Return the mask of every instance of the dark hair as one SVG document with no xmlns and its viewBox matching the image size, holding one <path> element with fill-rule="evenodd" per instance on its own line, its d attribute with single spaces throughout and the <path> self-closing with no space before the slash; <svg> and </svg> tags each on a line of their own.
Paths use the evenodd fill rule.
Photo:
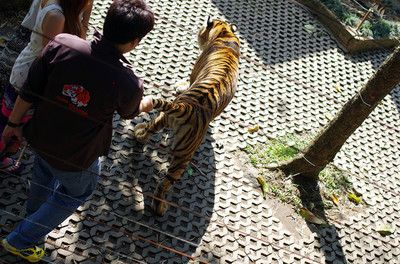
<svg viewBox="0 0 400 264">
<path fill-rule="evenodd" d="M 143 0 L 114 0 L 109 9 L 104 24 L 103 35 L 108 40 L 117 44 L 125 44 L 136 39 L 141 39 L 154 28 L 154 15 Z"/>
<path fill-rule="evenodd" d="M 64 32 L 67 33 L 79 36 L 79 37 L 83 37 L 87 29 L 83 27 L 80 16 L 85 7 L 87 7 L 92 0 L 60 0 L 59 2 L 64 14 L 65 20 L 64 28 Z"/>
</svg>

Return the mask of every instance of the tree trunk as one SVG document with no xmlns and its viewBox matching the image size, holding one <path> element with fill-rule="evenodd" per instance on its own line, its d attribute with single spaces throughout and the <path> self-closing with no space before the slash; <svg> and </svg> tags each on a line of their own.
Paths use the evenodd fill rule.
<svg viewBox="0 0 400 264">
<path fill-rule="evenodd" d="M 286 175 L 300 175 L 308 177 L 317 178 L 319 173 L 325 168 L 327 164 L 333 160 L 336 154 L 350 136 L 363 122 L 379 103 L 400 81 L 400 46 L 395 49 L 392 55 L 388 57 L 382 65 L 362 89 L 347 102 L 331 122 L 319 133 L 302 154 L 297 156 L 293 159 L 279 165 L 279 167 Z"/>
</svg>

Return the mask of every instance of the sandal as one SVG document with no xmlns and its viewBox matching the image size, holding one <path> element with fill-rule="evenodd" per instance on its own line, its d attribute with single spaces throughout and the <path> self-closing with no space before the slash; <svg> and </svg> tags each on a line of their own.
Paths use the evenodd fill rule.
<svg viewBox="0 0 400 264">
<path fill-rule="evenodd" d="M 0 171 L 12 174 L 19 174 L 23 169 L 23 167 L 21 163 L 16 161 L 15 159 L 8 157 L 3 157 L 0 162 Z"/>
</svg>

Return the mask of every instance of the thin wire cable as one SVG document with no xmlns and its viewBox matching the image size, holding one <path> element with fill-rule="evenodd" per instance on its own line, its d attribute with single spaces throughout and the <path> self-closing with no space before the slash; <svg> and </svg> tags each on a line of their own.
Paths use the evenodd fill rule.
<svg viewBox="0 0 400 264">
<path fill-rule="evenodd" d="M 323 93 L 311 86 L 306 86 L 298 81 L 288 77 L 284 75 L 272 67 L 256 61 L 250 57 L 246 55 L 241 54 L 241 57 L 245 58 L 246 60 L 259 66 L 266 70 L 270 70 L 282 78 L 286 79 L 287 81 L 291 81 L 307 89 L 311 89 L 312 91 L 316 92 L 320 95 L 325 97 L 330 100 L 334 101 L 335 103 L 340 104 L 338 100 Z M 79 53 L 82 52 L 76 49 L 49 37 L 33 29 L 28 29 L 33 32 L 58 44 L 63 45 Z M 59 106 L 78 115 L 80 114 L 74 112 L 70 109 L 54 100 L 49 99 L 37 94 L 34 95 L 46 101 Z M 106 63 L 90 54 L 89 57 L 94 60 L 100 63 L 108 66 L 116 70 L 121 71 L 121 69 L 113 65 Z M 400 133 L 400 130 L 389 126 L 385 123 L 378 119 L 376 121 L 372 116 L 371 119 L 390 129 Z M 93 117 L 89 116 L 83 118 L 87 118 L 100 124 L 106 125 L 112 127 L 112 124 L 101 121 Z M 189 30 L 175 22 L 172 24 L 175 24 L 186 31 L 193 32 Z M 156 88 L 160 88 L 162 85 L 153 84 Z M 132 64 L 126 64 L 130 68 L 134 68 Z M 378 47 L 383 48 L 374 42 L 371 42 Z M 161 18 L 168 21 L 172 23 L 171 21 L 165 18 Z M 318 14 L 323 15 L 322 12 Z M 145 74 L 149 77 L 151 75 Z M 293 0 L 287 0 L 291 2 Z M 361 98 L 363 102 L 365 101 Z M 302 6 L 301 4 L 297 3 L 298 4 Z"/>
<path fill-rule="evenodd" d="M 241 54 L 241 56 L 249 62 L 261 67 L 266 70 L 268 70 L 276 74 L 280 77 L 288 81 L 294 82 L 296 84 L 304 88 L 312 91 L 317 93 L 322 96 L 336 103 L 336 104 L 340 104 L 342 103 L 333 97 L 331 97 L 326 94 L 321 92 L 317 89 L 315 89 L 312 85 L 308 86 L 298 81 L 283 74 L 277 70 L 273 66 L 267 65 L 264 64 L 255 60 L 249 56 L 245 54 Z M 389 126 L 385 123 L 383 123 L 380 119 L 376 119 L 372 117 L 370 117 L 372 120 L 394 131 L 399 132 L 400 132 L 400 130 L 394 127 Z M 169 22 L 178 26 L 179 28 L 183 29 L 188 32 L 192 32 L 192 30 L 187 29 L 183 26 L 179 24 L 175 21 L 170 20 L 167 18 L 162 18 L 165 20 Z M 386 48 L 381 45 L 377 44 L 373 39 L 372 44 L 377 48 Z M 310 10 L 308 8 L 301 4 L 295 1 L 294 5 L 295 4 L 299 5 L 308 10 Z M 332 21 L 333 21 L 330 17 L 326 17 L 324 14 L 320 13 L 322 12 L 314 11 L 320 15 L 324 16 Z M 293 2 L 293 0 L 288 0 L 289 2 Z"/>
<path fill-rule="evenodd" d="M 184 239 L 175 236 L 163 231 L 156 229 L 144 224 L 118 214 L 111 211 L 108 212 L 108 213 L 120 218 L 128 221 L 143 227 L 145 227 L 151 230 L 165 235 L 187 244 L 188 244 L 194 247 L 197 247 L 198 245 L 194 243 Z M 31 184 L 34 184 L 50 191 L 52 191 L 61 195 L 72 199 L 76 201 L 81 202 L 82 201 L 78 199 L 69 195 L 64 194 L 46 186 L 30 181 Z M 117 231 L 122 232 L 120 229 L 110 226 L 100 220 L 96 220 L 93 218 L 89 216 L 87 216 L 88 219 L 92 219 L 92 221 L 99 223 L 101 223 Z M 58 207 L 71 213 L 72 214 L 76 213 L 76 211 L 75 210 L 71 210 L 65 207 L 51 203 L 52 206 Z M 23 218 L 30 222 L 41 226 L 47 229 L 49 229 L 49 233 L 52 229 L 50 227 L 39 224 L 40 223 L 33 222 L 25 218 Z M 164 248 L 167 247 L 161 244 L 154 244 L 158 242 L 150 242 L 151 244 L 159 246 Z M 190 255 L 185 254 L 181 254 L 181 255 L 182 256 L 187 257 Z M 174 253 L 178 253 L 180 254 L 177 250 L 173 250 L 172 252 Z M 140 240 L 145 240 L 143 241 L 148 242 L 151 240 L 145 241 L 148 240 L 144 238 Z M 190 259 L 194 259 L 193 257 L 189 257 Z M 82 217 L 81 220 L 85 220 Z M 35 197 L 35 199 L 37 199 L 38 200 L 39 199 Z M 137 237 L 140 238 L 140 236 Z"/>
<path fill-rule="evenodd" d="M 183 209 L 182 207 L 176 204 L 171 203 L 166 200 L 156 197 L 152 194 L 143 193 L 143 192 L 135 190 L 145 196 L 147 196 L 156 200 L 163 201 L 161 202 L 166 202 L 166 203 L 171 205 L 177 208 Z M 91 172 L 93 174 L 97 176 L 99 176 L 106 179 L 106 180 L 110 180 L 108 178 L 102 175 L 101 175 Z M 184 210 L 190 213 L 196 213 L 189 209 Z M 313 170 L 303 171 L 302 173 L 310 172 Z M 245 185 L 252 186 L 248 184 L 247 184 Z M 56 158 L 54 155 L 53 158 Z M 89 170 L 88 172 L 90 172 Z M 244 184 L 243 182 L 242 184 Z M 198 216 L 200 216 L 199 214 Z"/>
<path fill-rule="evenodd" d="M 146 264 L 143 262 L 141 262 L 128 256 L 113 250 L 104 246 L 103 247 L 98 245 L 92 244 L 91 246 L 102 250 L 111 252 L 111 253 L 123 258 L 125 258 L 135 262 L 135 263 L 139 263 Z M 58 246 L 53 243 L 49 241 L 44 242 L 48 244 L 54 246 L 55 249 L 62 249 L 67 251 L 75 255 L 77 255 L 86 258 L 86 260 L 92 259 L 93 257 L 83 255 L 83 254 L 73 251 L 69 250 L 67 246 Z M 27 220 L 27 218 L 19 216 L 13 213 L 0 209 L 3 212 L 14 217 L 16 217 L 22 220 Z M 77 241 L 79 241 L 83 243 L 86 242 L 78 238 Z M 37 223 L 32 221 L 29 221 L 29 222 L 40 225 Z M 47 261 L 44 259 L 47 263 L 53 263 L 48 261 Z"/>
<path fill-rule="evenodd" d="M 97 220 L 92 217 L 88 216 L 84 217 L 74 211 L 72 211 L 67 208 L 63 208 L 64 210 L 68 211 L 72 214 L 78 215 L 78 216 L 82 221 L 86 220 L 90 219 L 89 220 L 102 225 L 123 233 L 130 236 L 132 240 L 135 238 L 143 241 L 153 245 L 153 246 L 160 247 L 171 252 L 181 256 L 182 257 L 186 257 L 192 260 L 195 260 L 196 258 L 167 246 L 149 239 L 147 239 L 139 235 L 137 235 L 132 232 L 127 231 L 116 228 L 109 225 L 100 220 Z M 25 217 L 23 217 L 19 216 L 7 211 L 0 209 L 2 211 L 7 214 L 14 216 L 29 222 L 45 228 L 50 230 L 49 233 L 52 229 L 49 227 L 41 224 L 30 220 Z M 99 248 L 104 249 L 107 251 L 110 251 L 117 254 L 118 255 L 133 260 L 129 256 L 113 251 L 110 249 L 96 245 L 93 245 Z M 51 205 L 53 205 L 62 208 L 62 207 L 54 204 Z"/>
<path fill-rule="evenodd" d="M 37 197 L 33 197 L 33 199 L 38 200 L 44 203 L 46 203 L 46 202 L 52 206 L 60 208 L 67 211 L 71 213 L 71 215 L 78 214 L 80 219 L 83 221 L 89 219 L 94 222 L 99 223 L 108 227 L 110 227 L 118 232 L 122 232 L 118 229 L 108 225 L 102 221 L 100 220 L 96 220 L 92 217 L 88 216 L 85 218 L 81 216 L 81 213 L 77 213 L 76 210 L 72 210 L 63 206 L 52 203 L 49 203 L 47 200 L 38 198 Z M 23 217 L 7 211 L 3 209 L 0 208 L 0 210 L 7 214 L 17 217 L 26 221 L 42 227 L 48 229 L 50 233 L 53 229 L 48 226 L 39 223 L 28 219 L 27 217 Z M 129 259 L 133 261 L 137 261 L 136 260 L 126 255 L 113 250 L 104 246 L 103 247 L 98 245 L 93 244 L 93 246 L 103 250 L 111 252 L 121 257 Z M 82 242 L 86 242 L 78 238 L 77 240 Z M 73 198 L 74 197 L 68 196 L 69 198 Z M 51 190 L 55 191 L 56 190 L 50 189 Z M 62 193 L 59 194 L 63 195 Z M 44 187 L 46 186 L 41 186 Z"/>
<path fill-rule="evenodd" d="M 151 197 L 157 200 L 163 201 L 169 204 L 182 209 L 183 208 L 175 204 L 169 202 L 165 200 L 160 199 L 151 195 L 148 195 Z M 266 243 L 270 243 L 272 245 L 274 245 L 269 242 L 267 241 L 263 241 Z M 191 210 L 189 209 L 185 210 L 191 212 Z M 203 217 L 202 215 L 198 215 L 197 213 L 197 216 Z M 231 230 L 235 231 L 234 229 L 228 228 Z M 145 195 L 147 194 L 142 192 L 143 195 Z M 224 224 L 223 222 L 224 226 L 226 226 L 225 223 Z M 253 237 L 256 239 L 259 239 L 255 237 Z M 280 248 L 281 249 L 285 250 L 286 249 Z M 98 175 L 97 173 L 96 175 Z M 102 176 L 101 174 L 100 176 Z M 245 232 L 244 234 L 246 234 Z M 293 251 L 292 253 L 294 253 Z M 302 256 L 301 254 L 300 256 Z M 289 251 L 290 253 L 290 250 Z"/>
<path fill-rule="evenodd" d="M 252 238 L 268 244 L 277 249 L 283 250 L 297 255 L 300 257 L 312 260 L 306 256 L 300 254 L 296 252 L 291 251 L 278 245 L 276 245 L 277 242 L 274 243 L 267 240 L 261 239 L 257 237 L 253 236 L 231 226 L 229 226 L 225 223 L 218 220 L 214 221 L 212 221 L 218 224 L 226 227 L 230 230 L 237 232 L 238 232 L 243 235 L 246 235 L 252 237 Z M 190 209 L 171 202 L 159 198 L 154 196 L 153 194 L 149 194 L 141 192 L 144 196 L 147 196 L 156 200 L 164 202 L 171 206 L 175 207 L 187 212 L 192 213 L 192 214 L 205 219 L 211 222 L 211 217 L 207 218 L 202 214 L 195 212 Z M 132 219 L 126 218 L 117 214 L 116 216 L 121 217 L 119 218 L 124 218 L 129 221 Z M 69 195 L 61 194 L 68 197 L 69 197 L 73 199 L 77 199 L 76 198 L 68 196 Z M 38 184 L 36 184 L 43 187 L 44 188 L 48 188 L 48 187 Z M 110 212 L 111 214 L 115 214 L 116 213 Z"/>
<path fill-rule="evenodd" d="M 43 96 L 36 94 L 34 95 L 40 98 L 42 98 L 41 99 L 59 106 L 69 111 L 74 112 L 70 109 L 69 109 L 65 106 L 53 100 L 48 99 Z M 69 46 L 59 42 L 41 33 L 34 30 L 30 30 L 33 32 L 40 35 L 61 45 L 63 45 L 80 53 L 81 52 Z M 102 121 L 100 121 L 93 117 L 87 116 L 89 117 L 84 117 L 90 119 L 95 122 L 107 125 L 112 127 L 112 123 L 106 123 Z M 268 67 L 261 63 L 255 61 L 251 58 L 245 55 L 241 55 L 247 59 L 245 60 L 250 60 L 254 63 L 264 68 L 264 67 Z M 90 56 L 91 58 L 98 62 L 104 64 L 108 64 L 103 61 L 102 61 L 91 55 Z M 341 103 L 334 98 L 330 98 L 324 94 L 321 94 L 325 97 L 332 100 L 337 103 Z M 269 67 L 270 69 L 268 70 L 272 70 L 277 74 L 282 77 L 280 73 L 271 67 Z M 113 65 L 107 65 L 109 66 L 120 71 L 122 70 Z M 311 165 L 316 166 L 313 162 L 307 160 Z M 160 88 L 160 85 L 158 85 L 154 84 L 155 87 Z M 286 80 L 290 80 L 290 79 L 287 78 L 287 76 L 283 76 Z M 359 93 L 362 101 L 364 102 L 363 98 L 361 96 L 360 91 Z M 175 24 L 182 28 L 185 28 L 178 24 L 174 23 Z M 312 89 L 318 93 L 319 93 L 319 91 L 312 88 Z M 134 67 L 130 64 L 128 66 L 132 68 Z M 291 80 L 295 82 L 295 83 L 298 81 L 294 80 Z M 308 85 L 303 87 L 308 88 Z M 384 126 L 388 126 L 384 123 L 383 124 Z M 382 124 L 380 120 L 377 121 Z M 299 83 L 299 85 L 304 85 L 300 83 Z M 78 113 L 73 112 L 77 115 Z M 371 118 L 374 120 L 372 116 Z M 169 21 L 168 19 L 165 20 Z"/>
<path fill-rule="evenodd" d="M 67 246 L 58 246 L 51 242 L 47 241 L 45 242 L 48 244 L 54 246 L 55 249 L 62 249 L 68 252 L 72 253 L 76 255 L 78 255 L 87 259 L 88 258 L 93 258 L 91 257 L 87 257 L 81 254 L 74 252 L 70 251 Z M 6 211 L 2 209 L 0 209 L 0 210 L 9 215 L 11 215 L 18 218 L 23 218 L 13 213 Z M 54 263 L 52 262 L 47 260 L 45 256 L 41 261 L 43 261 L 47 263 Z"/>
<path fill-rule="evenodd" d="M 165 202 L 171 206 L 181 209 L 182 211 L 186 211 L 200 217 L 204 218 L 212 222 L 216 223 L 223 227 L 225 227 L 232 232 L 237 232 L 245 236 L 251 237 L 252 238 L 261 242 L 263 242 L 271 246 L 277 250 L 283 250 L 297 255 L 303 258 L 309 259 L 309 260 L 313 261 L 313 260 L 307 257 L 296 252 L 291 251 L 285 248 L 281 247 L 275 243 L 271 242 L 267 240 L 261 239 L 252 235 L 235 228 L 231 226 L 226 224 L 225 222 L 217 220 L 213 221 L 211 221 L 211 218 L 205 218 L 204 215 L 195 212 L 188 208 L 180 206 L 174 203 L 164 200 L 161 199 L 152 195 L 153 194 L 147 194 L 142 192 L 143 195 L 146 195 L 156 200 L 162 201 Z M 92 221 L 100 223 L 104 225 L 108 225 L 107 224 L 89 217 Z M 117 217 L 123 218 L 129 221 L 131 221 L 131 219 L 116 214 Z M 329 218 L 328 219 L 341 225 L 339 221 Z M 370 225 L 364 227 L 368 227 L 372 225 L 372 222 Z M 354 229 L 355 231 L 359 231 L 360 230 Z M 113 214 L 115 213 L 111 212 L 109 213 Z"/>
<path fill-rule="evenodd" d="M 185 211 L 195 214 L 200 217 L 204 217 L 204 216 L 195 212 L 190 209 L 186 208 L 184 208 L 178 205 L 167 201 L 154 196 L 155 195 L 145 193 L 138 191 L 137 192 L 141 193 L 145 196 L 147 196 L 154 199 L 165 202 L 170 205 Z M 118 217 L 122 217 L 123 218 L 122 216 L 117 215 Z M 340 224 L 340 222 L 336 222 L 339 224 Z M 225 225 L 225 223 L 221 223 L 224 225 Z M 357 231 L 359 230 L 354 229 Z M 130 220 L 129 217 L 128 220 Z M 230 229 L 232 230 L 231 227 Z M 100 176 L 102 176 L 101 174 Z M 208 220 L 210 220 L 209 218 Z M 244 234 L 246 234 L 245 232 Z"/>
</svg>

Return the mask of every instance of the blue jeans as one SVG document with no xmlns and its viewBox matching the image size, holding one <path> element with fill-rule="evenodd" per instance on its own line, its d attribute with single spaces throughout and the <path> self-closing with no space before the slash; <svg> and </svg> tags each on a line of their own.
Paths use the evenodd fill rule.
<svg viewBox="0 0 400 264">
<path fill-rule="evenodd" d="M 101 168 L 99 159 L 95 160 L 86 171 L 70 172 L 58 170 L 52 167 L 37 154 L 34 161 L 32 181 L 30 184 L 30 191 L 26 206 L 27 216 L 18 226 L 16 229 L 7 236 L 8 243 L 18 249 L 23 249 L 36 244 L 44 237 L 71 215 L 72 215 L 79 206 L 83 204 L 96 188 L 99 173 Z"/>
</svg>

